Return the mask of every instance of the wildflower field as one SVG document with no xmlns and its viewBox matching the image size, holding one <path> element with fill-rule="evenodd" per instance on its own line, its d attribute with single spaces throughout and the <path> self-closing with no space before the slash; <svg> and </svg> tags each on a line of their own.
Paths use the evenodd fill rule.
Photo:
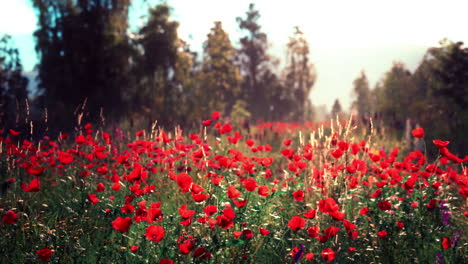
<svg viewBox="0 0 468 264">
<path fill-rule="evenodd" d="M 438 156 L 426 157 L 424 151 L 413 151 L 397 141 L 380 136 L 371 128 L 366 131 L 347 122 L 334 122 L 318 126 L 277 123 L 265 123 L 248 128 L 227 123 L 216 111 L 210 119 L 201 122 L 199 131 L 185 131 L 181 127 L 167 132 L 156 128 L 134 132 L 118 130 L 107 132 L 91 124 L 81 127 L 73 134 L 62 134 L 57 138 L 44 137 L 35 142 L 13 129 L 2 131 L 0 154 L 0 263 L 319 263 L 468 263 L 467 229 L 468 219 L 468 156 L 460 157 L 450 152 L 450 146 L 458 143 L 437 139 L 426 139 L 422 128 L 413 129 L 413 136 L 440 149 Z"/>
</svg>

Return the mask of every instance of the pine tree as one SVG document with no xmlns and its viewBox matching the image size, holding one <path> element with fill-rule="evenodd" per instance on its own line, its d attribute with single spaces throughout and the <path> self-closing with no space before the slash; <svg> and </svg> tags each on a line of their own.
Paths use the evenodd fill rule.
<svg viewBox="0 0 468 264">
<path fill-rule="evenodd" d="M 315 82 L 316 76 L 315 70 L 313 64 L 310 63 L 309 54 L 310 50 L 309 45 L 302 31 L 297 27 L 295 27 L 295 31 L 288 44 L 287 43 L 288 53 L 288 57 L 285 77 L 286 87 L 292 94 L 297 105 L 297 108 L 294 113 L 294 118 L 301 121 L 312 120 L 312 105 L 309 96 L 312 88 Z"/>
<path fill-rule="evenodd" d="M 178 56 L 178 51 L 182 44 L 178 37 L 177 31 L 179 24 L 175 21 L 170 21 L 170 6 L 163 4 L 149 9 L 149 18 L 145 25 L 140 29 L 137 43 L 140 47 L 135 70 L 138 77 L 138 84 L 135 91 L 131 93 L 133 96 L 132 103 L 136 112 L 144 115 L 149 120 L 157 120 L 160 125 L 167 125 L 178 118 L 174 117 L 177 100 L 181 93 L 176 84 L 175 77 L 180 77 L 180 71 L 176 71 L 176 64 L 180 62 Z"/>
<path fill-rule="evenodd" d="M 97 0 L 81 1 L 59 0 L 31 0 L 38 13 L 38 29 L 35 33 L 36 41 L 36 47 L 40 60 L 38 67 L 40 80 L 39 87 L 43 93 L 42 99 L 44 106 L 48 108 L 50 124 L 62 129 L 72 128 L 76 121 L 72 118 L 76 107 L 86 100 L 86 109 L 92 122 L 99 119 L 101 107 L 106 116 L 116 119 L 127 111 L 122 96 L 124 90 L 129 86 L 130 56 L 132 51 L 127 33 L 128 23 L 128 8 L 131 0 L 119 0 L 107 1 Z"/>
<path fill-rule="evenodd" d="M 201 107 L 207 110 L 207 112 L 216 111 L 222 111 L 228 115 L 231 111 L 233 106 L 239 98 L 240 93 L 241 77 L 238 69 L 234 64 L 235 51 L 231 43 L 227 33 L 223 30 L 221 22 L 215 22 L 214 28 L 212 28 L 204 45 L 204 55 L 201 73 L 201 96 L 205 98 L 200 98 L 202 103 Z M 243 105 L 238 103 L 237 108 Z"/>
<path fill-rule="evenodd" d="M 238 17 L 237 20 L 239 27 L 246 35 L 240 39 L 240 48 L 237 54 L 237 58 L 240 65 L 241 74 L 243 78 L 242 89 L 242 95 L 248 103 L 249 111 L 252 115 L 253 119 L 265 119 L 268 115 L 271 107 L 271 103 L 268 97 L 271 92 L 263 80 L 270 78 L 273 73 L 270 70 L 271 59 L 267 53 L 268 44 L 267 39 L 267 35 L 261 31 L 261 27 L 259 23 L 260 13 L 255 8 L 254 4 L 250 4 L 245 18 Z"/>
<path fill-rule="evenodd" d="M 371 96 L 368 81 L 365 72 L 361 71 L 360 75 L 353 81 L 353 92 L 355 99 L 352 106 L 356 111 L 361 120 L 366 120 L 370 118 L 371 112 Z"/>
<path fill-rule="evenodd" d="M 342 107 L 338 99 L 336 99 L 332 107 L 331 113 L 331 117 L 334 119 L 338 117 L 338 118 L 342 118 L 343 116 Z"/>
<path fill-rule="evenodd" d="M 404 64 L 396 62 L 393 65 L 390 71 L 386 73 L 380 92 L 378 103 L 378 111 L 382 117 L 385 124 L 390 125 L 397 129 L 403 130 L 407 118 L 411 118 L 410 107 L 411 109 L 414 92 L 414 84 L 412 81 L 412 73 L 406 68 Z M 364 105 L 368 108 L 368 103 Z"/>
</svg>

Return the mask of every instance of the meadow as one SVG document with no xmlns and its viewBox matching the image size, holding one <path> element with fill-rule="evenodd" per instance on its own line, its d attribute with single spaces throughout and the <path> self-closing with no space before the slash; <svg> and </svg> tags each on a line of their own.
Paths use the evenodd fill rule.
<svg viewBox="0 0 468 264">
<path fill-rule="evenodd" d="M 264 123 L 247 127 L 229 123 L 217 111 L 201 123 L 198 131 L 186 131 L 179 127 L 167 131 L 154 126 L 149 130 L 134 131 L 118 129 L 106 131 L 94 124 L 80 125 L 74 134 L 61 134 L 56 138 L 45 137 L 34 141 L 13 128 L 2 131 L 0 141 L 0 263 L 318 263 L 468 263 L 466 227 L 468 223 L 468 158 L 452 154 L 449 149 L 458 142 L 424 138 L 424 128 L 413 129 L 411 137 L 439 148 L 438 156 L 426 156 L 425 150 L 412 150 L 399 141 L 376 131 L 372 125 L 361 127 L 349 121 L 333 121 L 321 124 Z"/>
</svg>

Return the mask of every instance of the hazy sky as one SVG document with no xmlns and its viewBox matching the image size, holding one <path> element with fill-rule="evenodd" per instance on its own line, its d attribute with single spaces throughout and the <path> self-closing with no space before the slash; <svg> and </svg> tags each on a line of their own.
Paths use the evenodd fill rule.
<svg viewBox="0 0 468 264">
<path fill-rule="evenodd" d="M 394 0 L 390 1 L 374 0 L 290 0 L 286 1 L 270 0 L 253 1 L 249 0 L 168 0 L 173 9 L 174 19 L 180 22 L 179 35 L 189 42 L 192 49 L 200 51 L 207 34 L 215 21 L 222 21 L 224 29 L 229 33 L 233 43 L 237 46 L 240 35 L 235 17 L 244 16 L 250 2 L 254 2 L 261 15 L 260 21 L 263 31 L 267 33 L 271 46 L 270 53 L 284 61 L 284 48 L 295 26 L 299 26 L 305 34 L 311 47 L 311 59 L 318 73 L 318 78 L 311 95 L 311 99 L 315 105 L 327 104 L 329 108 L 338 97 L 346 109 L 350 105 L 352 82 L 358 75 L 361 70 L 365 70 L 372 87 L 390 68 L 393 61 L 400 61 L 406 64 L 410 70 L 414 70 L 419 63 L 426 49 L 431 46 L 437 46 L 439 40 L 446 38 L 450 40 L 468 42 L 468 18 L 467 14 L 468 0 Z M 36 17 L 29 0 L 0 0 L 0 34 L 7 33 L 13 35 L 16 47 L 19 47 L 23 64 L 26 71 L 31 71 L 37 62 L 32 34 L 36 27 Z M 139 16 L 146 15 L 147 5 L 153 6 L 158 0 L 134 0 L 131 10 L 132 29 L 136 29 L 145 20 Z"/>
</svg>

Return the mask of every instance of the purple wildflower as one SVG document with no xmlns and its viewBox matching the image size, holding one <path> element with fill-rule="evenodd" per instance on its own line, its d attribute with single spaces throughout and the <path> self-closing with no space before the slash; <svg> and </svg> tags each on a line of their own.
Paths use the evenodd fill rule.
<svg viewBox="0 0 468 264">
<path fill-rule="evenodd" d="M 438 253 L 436 253 L 436 258 L 435 256 L 434 263 L 437 264 L 443 264 L 444 262 L 443 263 L 443 258 L 442 254 Z"/>
<path fill-rule="evenodd" d="M 456 247 L 458 242 L 460 241 L 461 237 L 462 230 L 460 229 L 459 229 L 455 231 L 454 230 L 453 235 L 451 241 L 452 241 L 453 247 L 454 248 Z"/>
<path fill-rule="evenodd" d="M 440 206 L 440 210 L 442 217 L 442 224 L 445 226 L 450 225 L 450 215 L 451 213 L 448 207 L 445 205 L 446 203 L 445 201 L 441 201 Z"/>
</svg>

